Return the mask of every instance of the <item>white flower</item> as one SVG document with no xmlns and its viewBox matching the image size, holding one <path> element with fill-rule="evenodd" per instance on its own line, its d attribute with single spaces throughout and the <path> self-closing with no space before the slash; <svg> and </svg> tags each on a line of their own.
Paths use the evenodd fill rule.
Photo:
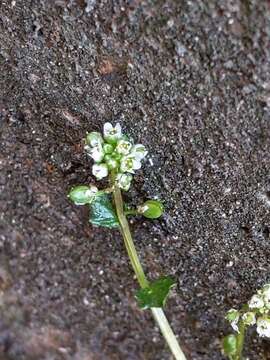
<svg viewBox="0 0 270 360">
<path fill-rule="evenodd" d="M 259 336 L 264 337 L 270 337 L 270 319 L 266 318 L 259 318 L 257 321 L 257 331 L 259 335 Z"/>
<path fill-rule="evenodd" d="M 148 151 L 146 149 L 144 145 L 140 144 L 137 144 L 133 146 L 131 150 L 131 154 L 138 160 L 140 161 L 141 160 L 147 155 Z"/>
<path fill-rule="evenodd" d="M 107 176 L 108 174 L 108 168 L 106 164 L 94 164 L 92 168 L 92 174 L 99 180 Z"/>
<path fill-rule="evenodd" d="M 238 323 L 240 315 L 238 311 L 235 309 L 230 309 L 227 313 L 226 317 L 225 317 L 230 323 L 233 329 L 238 332 Z"/>
<path fill-rule="evenodd" d="M 245 324 L 249 326 L 254 325 L 256 322 L 256 318 L 254 313 L 252 312 L 247 312 L 242 315 L 242 319 Z"/>
<path fill-rule="evenodd" d="M 117 175 L 116 179 L 118 186 L 122 189 L 126 191 L 128 191 L 130 187 L 132 179 L 132 175 L 128 174 L 121 174 L 121 173 Z"/>
<path fill-rule="evenodd" d="M 116 149 L 117 153 L 123 155 L 128 155 L 132 147 L 132 145 L 129 141 L 123 140 L 119 140 L 117 144 Z"/>
<path fill-rule="evenodd" d="M 104 124 L 104 138 L 109 142 L 115 142 L 119 139 L 121 138 L 122 134 L 121 126 L 118 122 L 114 128 L 111 123 L 108 122 Z"/>
<path fill-rule="evenodd" d="M 95 162 L 101 162 L 103 159 L 105 154 L 101 144 L 99 144 L 93 147 L 94 148 L 87 149 L 88 151 L 89 157 L 90 155 Z"/>
<path fill-rule="evenodd" d="M 86 137 L 86 143 L 92 147 L 94 147 L 98 145 L 102 145 L 103 143 L 104 142 L 101 134 L 97 132 L 90 132 L 92 133 L 88 133 Z"/>
<path fill-rule="evenodd" d="M 262 297 L 264 301 L 265 307 L 268 309 L 270 309 L 270 284 L 266 284 L 259 292 Z"/>
<path fill-rule="evenodd" d="M 134 170 L 137 170 L 141 168 L 141 164 L 140 161 L 139 161 L 132 156 L 125 156 L 127 157 L 123 157 L 121 161 L 120 168 L 121 172 L 127 172 L 134 173 Z"/>
<path fill-rule="evenodd" d="M 239 319 L 240 315 L 239 317 L 239 312 L 235 309 L 230 309 L 227 313 L 226 317 L 225 317 L 230 323 L 233 329 L 238 332 L 238 323 Z"/>
<path fill-rule="evenodd" d="M 264 307 L 264 302 L 262 298 L 258 295 L 253 295 L 251 299 L 248 303 L 249 308 L 253 309 L 254 308 L 255 308 L 259 309 Z"/>
</svg>

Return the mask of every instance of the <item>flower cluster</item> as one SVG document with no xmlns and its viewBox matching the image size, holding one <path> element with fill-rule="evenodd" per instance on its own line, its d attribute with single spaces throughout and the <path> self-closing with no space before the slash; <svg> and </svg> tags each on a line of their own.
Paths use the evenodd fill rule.
<svg viewBox="0 0 270 360">
<path fill-rule="evenodd" d="M 122 134 L 122 130 L 120 124 L 118 124 L 114 127 L 109 123 L 105 123 L 104 126 L 103 135 L 97 132 L 87 133 L 85 150 L 94 161 L 95 163 L 92 168 L 92 174 L 99 180 L 108 176 L 112 172 L 115 174 L 117 183 L 120 188 L 126 191 L 130 188 L 132 177 L 135 171 L 141 168 L 141 162 L 147 154 L 147 152 L 144 146 L 140 144 L 133 144 L 126 136 Z"/>
<path fill-rule="evenodd" d="M 258 290 L 256 294 L 252 296 L 251 300 L 249 301 L 247 305 L 243 307 L 244 310 L 239 311 L 235 309 L 230 309 L 227 314 L 226 318 L 230 323 L 233 329 L 237 332 L 239 332 L 239 327 L 240 321 L 246 326 L 251 326 L 256 324 L 256 329 L 259 336 L 264 337 L 270 337 L 270 284 L 266 284 L 261 290 Z"/>
</svg>

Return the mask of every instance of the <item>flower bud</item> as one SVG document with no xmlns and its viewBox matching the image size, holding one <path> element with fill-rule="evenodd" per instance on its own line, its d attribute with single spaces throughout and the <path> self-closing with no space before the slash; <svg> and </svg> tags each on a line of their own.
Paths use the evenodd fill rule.
<svg viewBox="0 0 270 360">
<path fill-rule="evenodd" d="M 116 181 L 119 187 L 124 190 L 127 191 L 129 190 L 132 180 L 132 175 L 128 174 L 123 174 L 119 173 L 116 178 Z"/>
<path fill-rule="evenodd" d="M 237 339 L 235 335 L 231 334 L 224 337 L 222 345 L 224 354 L 228 356 L 229 357 L 231 357 L 235 355 L 237 350 Z"/>
<path fill-rule="evenodd" d="M 116 161 L 121 161 L 122 157 L 121 155 L 114 151 L 111 155 L 113 159 L 118 160 Z"/>
<path fill-rule="evenodd" d="M 109 170 L 113 170 L 118 168 L 119 167 L 119 163 L 112 155 L 108 154 L 106 154 L 104 158 L 105 161 Z"/>
<path fill-rule="evenodd" d="M 137 209 L 140 214 L 147 218 L 154 219 L 158 218 L 163 214 L 164 208 L 161 202 L 157 200 L 147 200 L 144 204 L 140 205 Z"/>
<path fill-rule="evenodd" d="M 103 146 L 104 153 L 107 154 L 111 154 L 114 150 L 114 149 L 113 145 L 107 143 L 106 142 Z"/>
<path fill-rule="evenodd" d="M 103 139 L 100 133 L 96 132 L 90 132 L 92 133 L 88 133 L 86 137 L 86 141 L 87 145 L 92 146 L 90 147 L 95 147 L 95 146 L 103 144 Z"/>
<path fill-rule="evenodd" d="M 122 139 L 118 141 L 116 148 L 116 152 L 121 155 L 128 155 L 132 147 L 132 144 L 128 141 L 126 141 Z"/>
<path fill-rule="evenodd" d="M 118 161 L 112 158 L 111 158 L 106 161 L 106 162 L 109 170 L 113 170 L 118 168 L 119 164 Z"/>
<path fill-rule="evenodd" d="M 72 188 L 68 195 L 68 198 L 77 205 L 84 205 L 90 203 L 94 198 L 98 190 L 96 187 L 91 185 L 91 186 L 80 185 Z"/>
</svg>

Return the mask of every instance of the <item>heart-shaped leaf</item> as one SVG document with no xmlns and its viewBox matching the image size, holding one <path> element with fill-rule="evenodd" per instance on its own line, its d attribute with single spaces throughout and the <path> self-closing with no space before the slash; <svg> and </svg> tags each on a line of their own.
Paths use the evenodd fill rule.
<svg viewBox="0 0 270 360">
<path fill-rule="evenodd" d="M 135 296 L 138 302 L 139 307 L 142 309 L 146 309 L 156 307 L 164 307 L 169 293 L 170 289 L 176 285 L 175 281 L 172 277 L 168 276 L 169 277 L 163 277 L 150 283 L 148 287 L 141 289 L 137 292 Z"/>
<path fill-rule="evenodd" d="M 111 228 L 115 228 L 119 226 L 119 222 L 115 211 L 113 206 L 109 195 L 107 194 L 102 194 L 98 196 L 97 195 L 94 201 L 90 204 L 90 217 L 89 221 L 94 225 L 104 227 Z"/>
</svg>

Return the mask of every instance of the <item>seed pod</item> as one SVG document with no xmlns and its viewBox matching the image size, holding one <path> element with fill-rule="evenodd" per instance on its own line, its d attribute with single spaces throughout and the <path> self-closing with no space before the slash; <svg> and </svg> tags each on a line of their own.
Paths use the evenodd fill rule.
<svg viewBox="0 0 270 360">
<path fill-rule="evenodd" d="M 237 339 L 235 335 L 233 334 L 231 334 L 224 337 L 222 345 L 224 354 L 230 357 L 235 355 L 237 350 Z"/>
<path fill-rule="evenodd" d="M 161 202 L 157 200 L 147 200 L 144 204 L 140 205 L 137 209 L 140 214 L 147 218 L 154 219 L 158 218 L 163 214 L 164 208 Z"/>
<path fill-rule="evenodd" d="M 92 203 L 91 202 L 95 196 L 95 195 L 98 190 L 95 186 L 90 186 L 80 185 L 71 189 L 71 190 L 68 195 L 68 198 L 77 205 L 84 205 L 90 203 Z"/>
</svg>

